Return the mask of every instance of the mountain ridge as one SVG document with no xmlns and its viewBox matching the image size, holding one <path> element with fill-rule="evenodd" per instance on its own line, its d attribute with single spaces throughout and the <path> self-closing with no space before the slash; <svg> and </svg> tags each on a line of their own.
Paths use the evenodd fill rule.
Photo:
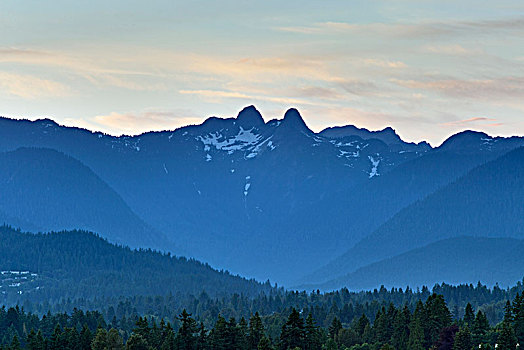
<svg viewBox="0 0 524 350">
<path fill-rule="evenodd" d="M 144 133 L 140 135 L 115 137 L 78 128 L 61 127 L 47 120 L 35 122 L 0 119 L 0 151 L 14 150 L 20 147 L 36 147 L 53 149 L 72 157 L 84 164 L 113 189 L 136 215 L 178 247 L 183 253 L 215 266 L 263 280 L 268 278 L 284 284 L 317 270 L 345 252 L 360 239 L 406 206 L 437 190 L 479 163 L 496 157 L 524 143 L 524 138 L 475 137 L 467 142 L 467 152 L 462 152 L 462 146 L 434 148 L 424 144 L 389 144 L 378 138 L 364 139 L 356 134 L 332 138 L 310 131 L 297 110 L 289 109 L 283 119 L 273 119 L 266 122 L 254 106 L 248 106 L 232 118 L 209 118 L 199 125 L 190 125 L 170 131 Z M 459 140 L 465 135 L 458 134 L 454 137 Z"/>
</svg>

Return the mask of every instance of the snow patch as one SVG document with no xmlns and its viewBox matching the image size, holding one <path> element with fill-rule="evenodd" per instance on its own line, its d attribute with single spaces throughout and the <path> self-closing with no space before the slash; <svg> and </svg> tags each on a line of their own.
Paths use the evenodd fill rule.
<svg viewBox="0 0 524 350">
<path fill-rule="evenodd" d="M 206 154 L 206 161 L 208 162 L 212 160 L 212 156 L 210 154 Z"/>
<path fill-rule="evenodd" d="M 371 178 L 379 175 L 378 171 L 378 167 L 380 163 L 380 159 L 375 159 L 374 157 L 370 156 L 368 156 L 369 161 L 370 160 L 372 164 L 372 168 L 369 174 L 369 178 Z"/>
<path fill-rule="evenodd" d="M 245 178 L 246 182 L 244 188 L 244 196 L 247 196 L 249 192 L 248 192 L 251 186 L 250 180 L 251 178 L 251 176 L 246 176 Z"/>
<path fill-rule="evenodd" d="M 210 147 L 214 147 L 218 150 L 222 150 L 227 151 L 231 154 L 235 151 L 244 149 L 255 144 L 260 140 L 261 136 L 255 133 L 254 132 L 255 128 L 253 128 L 246 130 L 241 127 L 239 133 L 233 137 L 228 139 L 219 132 L 210 133 L 204 136 L 198 136 L 196 139 L 202 142 L 205 146 Z"/>
</svg>

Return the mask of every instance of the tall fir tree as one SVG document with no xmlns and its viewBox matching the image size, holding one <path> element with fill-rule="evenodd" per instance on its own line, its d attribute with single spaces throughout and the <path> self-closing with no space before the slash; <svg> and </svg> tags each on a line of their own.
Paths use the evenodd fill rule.
<svg viewBox="0 0 524 350">
<path fill-rule="evenodd" d="M 471 350 L 473 346 L 471 335 L 471 333 L 468 327 L 467 326 L 462 328 L 456 333 L 454 341 L 453 350 Z"/>
<path fill-rule="evenodd" d="M 305 335 L 305 331 L 304 320 L 300 316 L 299 312 L 294 308 L 293 308 L 288 318 L 287 322 L 283 325 L 281 333 L 280 340 L 279 349 L 284 350 L 293 349 L 297 347 L 302 349 L 304 346 Z"/>
</svg>

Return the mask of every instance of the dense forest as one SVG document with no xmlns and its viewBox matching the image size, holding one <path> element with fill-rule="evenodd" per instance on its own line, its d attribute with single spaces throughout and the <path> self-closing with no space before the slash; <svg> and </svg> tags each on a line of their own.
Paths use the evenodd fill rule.
<svg viewBox="0 0 524 350">
<path fill-rule="evenodd" d="M 431 294 L 438 294 L 443 296 L 454 320 L 462 319 L 466 313 L 465 306 L 469 303 L 477 310 L 481 310 L 491 325 L 499 323 L 504 317 L 506 300 L 511 300 L 524 291 L 524 286 L 520 283 L 509 289 L 502 289 L 496 286 L 491 289 L 481 284 L 452 286 L 447 284 L 435 285 L 431 290 L 425 286 L 419 290 L 393 288 L 389 291 L 383 287 L 377 290 L 361 292 L 351 292 L 345 289 L 328 293 L 274 290 L 267 294 L 261 294 L 256 297 L 238 294 L 219 297 L 212 297 L 205 292 L 195 295 L 178 293 L 174 295 L 115 297 L 87 299 L 63 299 L 54 305 L 48 302 L 36 303 L 26 299 L 19 304 L 24 310 L 41 316 L 50 311 L 54 313 L 74 313 L 76 308 L 86 310 L 97 310 L 106 320 L 121 319 L 135 319 L 139 316 L 146 316 L 165 320 L 172 323 L 176 323 L 177 316 L 185 309 L 207 327 L 212 327 L 219 315 L 226 318 L 247 319 L 257 311 L 264 321 L 268 335 L 272 338 L 278 337 L 281 328 L 280 315 L 287 315 L 294 308 L 306 314 L 311 313 L 319 326 L 327 328 L 335 317 L 345 325 L 350 325 L 364 315 L 372 322 L 382 308 L 389 308 L 390 304 L 398 308 L 406 306 L 411 312 L 415 311 L 418 302 L 426 300 Z"/>
<path fill-rule="evenodd" d="M 64 298 L 84 298 L 88 299 L 104 297 L 142 295 L 166 295 L 170 293 L 197 294 L 204 290 L 213 296 L 230 294 L 234 291 L 247 295 L 256 295 L 273 289 L 270 285 L 232 275 L 226 271 L 218 271 L 196 260 L 176 257 L 151 250 L 135 250 L 125 247 L 113 245 L 92 233 L 77 230 L 45 234 L 22 233 L 7 226 L 0 226 L 0 265 L 3 271 L 0 277 L 0 304 L 12 305 L 19 300 L 26 300 L 55 303 Z"/>
<path fill-rule="evenodd" d="M 115 314 L 109 321 L 98 311 L 83 311 L 76 309 L 71 313 L 48 313 L 40 317 L 19 307 L 0 309 L 0 333 L 1 349 L 94 349 L 191 349 L 197 350 L 212 349 L 236 349 L 240 350 L 263 349 L 293 349 L 316 350 L 326 349 L 379 350 L 404 349 L 413 350 L 435 349 L 444 350 L 469 350 L 473 348 L 510 350 L 516 349 L 518 344 L 524 340 L 524 296 L 516 295 L 512 302 L 506 301 L 503 321 L 492 326 L 483 311 L 474 309 L 470 303 L 466 304 L 464 315 L 455 320 L 442 295 L 432 294 L 423 302 L 419 300 L 412 311 L 407 305 L 396 307 L 392 303 L 379 309 L 372 322 L 364 313 L 349 323 L 333 315 L 328 326 L 319 325 L 311 311 L 293 308 L 289 312 L 264 316 L 256 312 L 238 320 L 233 317 L 228 319 L 219 314 L 209 328 L 200 320 L 184 310 L 171 321 L 156 317 L 124 316 L 118 318 Z M 267 328 L 271 322 L 280 325 L 278 334 L 271 334 Z"/>
</svg>

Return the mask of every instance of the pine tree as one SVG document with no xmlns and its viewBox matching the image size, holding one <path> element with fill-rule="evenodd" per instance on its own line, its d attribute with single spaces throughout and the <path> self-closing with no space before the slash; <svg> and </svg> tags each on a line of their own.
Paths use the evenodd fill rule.
<svg viewBox="0 0 524 350">
<path fill-rule="evenodd" d="M 152 349 L 147 342 L 141 335 L 137 333 L 133 333 L 130 337 L 126 343 L 126 350 L 152 350 Z"/>
<path fill-rule="evenodd" d="M 211 331 L 210 338 L 210 345 L 212 349 L 221 350 L 225 350 L 232 349 L 233 345 L 231 342 L 230 331 L 228 323 L 225 318 L 219 315 L 214 327 Z"/>
<path fill-rule="evenodd" d="M 472 327 L 475 317 L 473 309 L 470 303 L 467 303 L 465 310 L 465 314 L 463 319 L 465 324 L 469 327 Z"/>
<path fill-rule="evenodd" d="M 178 331 L 176 338 L 177 347 L 181 350 L 194 350 L 196 344 L 197 338 L 196 334 L 198 331 L 197 323 L 185 309 L 184 309 L 178 317 L 182 324 Z"/>
<path fill-rule="evenodd" d="M 478 344 L 488 341 L 484 338 L 490 329 L 489 321 L 483 312 L 479 310 L 476 315 L 475 319 L 471 333 L 472 333 L 472 340 L 474 344 Z"/>
<path fill-rule="evenodd" d="M 451 313 L 447 307 L 444 299 L 442 295 L 432 294 L 426 301 L 424 308 L 425 312 L 423 323 L 425 336 L 425 347 L 429 348 L 430 347 L 437 342 L 440 337 L 440 332 L 446 327 L 450 326 L 452 321 Z"/>
<path fill-rule="evenodd" d="M 16 334 L 13 338 L 9 347 L 9 350 L 22 350 L 21 345 L 19 339 L 17 335 Z"/>
<path fill-rule="evenodd" d="M 61 339 L 62 331 L 60 326 L 61 325 L 57 323 L 51 336 L 49 340 L 49 346 L 52 348 L 56 349 L 60 349 L 61 347 Z"/>
<path fill-rule="evenodd" d="M 136 322 L 136 326 L 134 330 L 133 331 L 134 333 L 139 335 L 145 340 L 149 342 L 149 340 L 151 336 L 151 330 L 150 328 L 146 317 L 142 318 L 143 317 L 139 317 L 138 321 Z"/>
<path fill-rule="evenodd" d="M 293 349 L 297 347 L 299 348 L 303 348 L 305 336 L 305 331 L 304 320 L 300 316 L 297 310 L 293 308 L 288 318 L 287 322 L 283 325 L 281 334 L 280 338 L 280 342 L 279 349 L 284 350 Z"/>
<path fill-rule="evenodd" d="M 328 329 L 328 334 L 331 339 L 333 339 L 337 336 L 338 332 L 342 329 L 342 324 L 340 320 L 336 317 L 334 317 L 331 324 Z"/>
<path fill-rule="evenodd" d="M 305 329 L 305 339 L 304 350 L 319 350 L 322 348 L 322 344 L 320 332 L 314 321 L 311 311 L 306 318 Z"/>
<path fill-rule="evenodd" d="M 505 302 L 507 303 L 506 304 L 504 308 L 505 312 L 503 321 L 508 323 L 512 323 L 513 321 L 513 308 L 509 300 Z"/>
<path fill-rule="evenodd" d="M 332 338 L 328 338 L 327 342 L 326 343 L 323 347 L 323 350 L 338 350 L 338 347 L 336 342 Z"/>
<path fill-rule="evenodd" d="M 520 297 L 518 292 L 513 303 L 513 313 L 514 317 L 513 321 L 513 325 L 517 339 L 519 344 L 524 344 L 524 294 Z"/>
<path fill-rule="evenodd" d="M 262 337 L 256 349 L 259 350 L 272 350 L 274 349 L 272 345 L 270 340 L 265 336 L 263 337 Z"/>
<path fill-rule="evenodd" d="M 414 318 L 410 325 L 410 332 L 407 346 L 407 350 L 424 350 L 424 331 L 421 322 L 419 318 Z"/>
<path fill-rule="evenodd" d="M 197 345 L 196 349 L 199 350 L 206 350 L 208 347 L 208 335 L 203 323 L 201 321 L 198 336 Z"/>
<path fill-rule="evenodd" d="M 458 331 L 455 336 L 454 344 L 453 346 L 453 350 L 471 350 L 473 346 L 471 335 L 471 333 L 468 327 L 466 326 Z"/>
<path fill-rule="evenodd" d="M 79 345 L 80 350 L 89 350 L 91 347 L 92 338 L 92 334 L 87 324 L 84 324 L 80 333 L 79 338 L 79 342 L 78 347 Z M 41 333 L 39 331 L 40 335 L 41 337 Z"/>
<path fill-rule="evenodd" d="M 123 340 L 119 333 L 117 329 L 113 328 L 112 328 L 108 331 L 107 336 L 107 347 L 112 350 L 122 350 L 124 349 Z"/>
<path fill-rule="evenodd" d="M 98 328 L 94 338 L 91 344 L 91 349 L 94 350 L 103 350 L 107 348 L 108 347 L 107 334 L 108 336 L 107 331 L 103 328 Z"/>
<path fill-rule="evenodd" d="M 409 338 L 409 327 L 411 316 L 409 309 L 406 304 L 403 309 L 403 310 L 396 313 L 393 323 L 393 333 L 391 337 L 391 343 L 394 348 L 399 349 L 405 348 L 407 346 Z"/>
<path fill-rule="evenodd" d="M 261 339 L 265 336 L 265 332 L 263 324 L 258 312 L 250 317 L 249 324 L 249 337 L 248 337 L 250 349 L 255 350 L 257 349 Z"/>
<path fill-rule="evenodd" d="M 501 330 L 498 337 L 497 341 L 498 347 L 497 345 L 497 350 L 513 350 L 516 348 L 517 340 L 513 327 L 510 322 L 503 321 Z"/>
</svg>

